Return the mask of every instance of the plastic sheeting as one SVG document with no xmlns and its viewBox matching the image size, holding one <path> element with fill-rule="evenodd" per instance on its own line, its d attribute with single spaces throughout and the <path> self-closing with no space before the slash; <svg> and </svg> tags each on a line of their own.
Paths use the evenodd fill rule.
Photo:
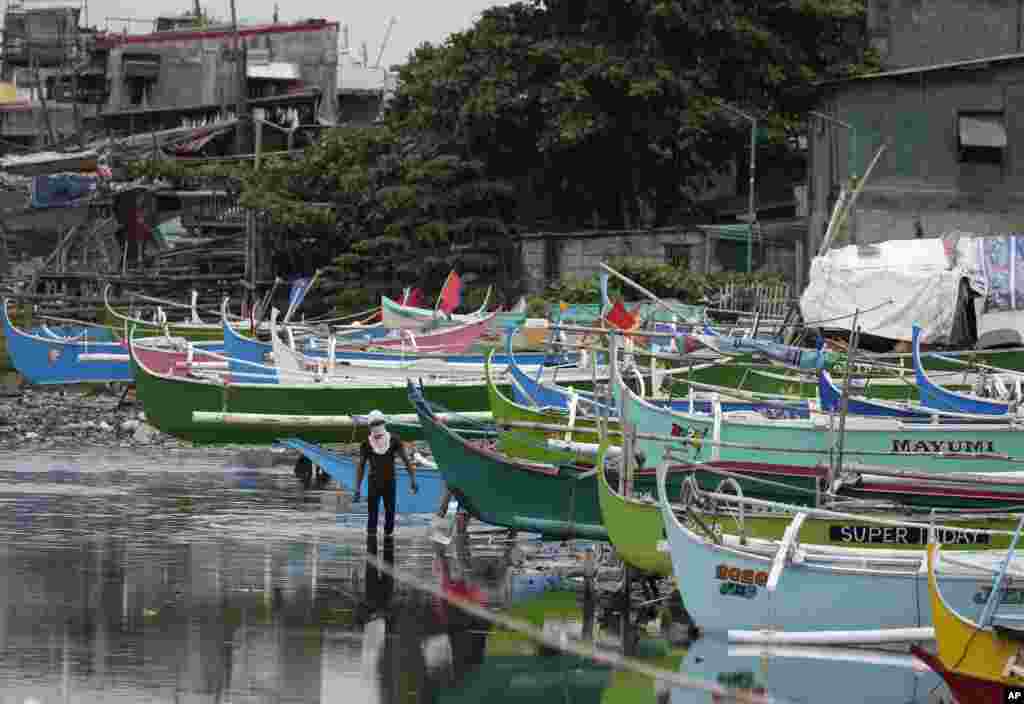
<svg viewBox="0 0 1024 704">
<path fill-rule="evenodd" d="M 75 206 L 93 195 L 97 187 L 98 180 L 96 176 L 84 174 L 64 173 L 51 175 L 41 175 L 34 178 L 31 185 L 31 207 L 36 208 L 54 208 Z"/>
<path fill-rule="evenodd" d="M 861 310 L 858 323 L 863 333 L 896 340 L 911 341 L 911 328 L 915 323 L 922 328 L 923 341 L 931 344 L 951 342 L 958 306 L 969 302 L 961 300 L 960 281 L 966 279 L 974 293 L 984 296 L 987 292 L 987 282 L 978 260 L 978 249 L 972 235 L 953 231 L 942 238 L 889 241 L 865 246 L 854 245 L 832 250 L 812 261 L 808 285 L 800 299 L 802 316 L 808 326 L 850 330 L 854 311 Z"/>
</svg>

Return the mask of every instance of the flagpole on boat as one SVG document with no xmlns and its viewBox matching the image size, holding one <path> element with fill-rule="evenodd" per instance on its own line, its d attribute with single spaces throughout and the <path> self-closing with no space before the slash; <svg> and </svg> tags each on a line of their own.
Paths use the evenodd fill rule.
<svg viewBox="0 0 1024 704">
<path fill-rule="evenodd" d="M 853 366 L 859 345 L 860 329 L 858 325 L 859 309 L 856 309 L 852 323 L 850 347 L 847 357 L 847 366 L 840 406 L 840 412 L 837 445 L 837 451 L 834 465 L 830 473 L 829 480 L 830 489 L 842 471 L 842 461 L 845 433 L 845 426 L 848 410 L 850 390 L 853 373 Z"/>
<path fill-rule="evenodd" d="M 454 269 L 449 272 L 446 278 L 444 283 L 441 288 L 435 303 L 435 307 L 434 312 L 436 317 L 440 305 L 441 299 L 450 279 Z"/>
<path fill-rule="evenodd" d="M 311 291 L 318 279 L 321 273 L 321 269 L 316 269 L 312 278 L 299 299 L 294 305 L 290 305 L 282 321 L 282 325 L 288 324 L 291 318 L 291 317 L 301 304 L 306 295 Z"/>
</svg>

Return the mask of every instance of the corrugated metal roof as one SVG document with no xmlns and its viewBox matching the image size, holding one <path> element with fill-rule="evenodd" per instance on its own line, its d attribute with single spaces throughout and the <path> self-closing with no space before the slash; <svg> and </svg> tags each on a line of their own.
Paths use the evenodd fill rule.
<svg viewBox="0 0 1024 704">
<path fill-rule="evenodd" d="M 1009 63 L 1024 60 L 1024 53 L 1014 53 L 975 59 L 926 65 L 915 66 L 833 80 L 818 82 L 821 86 L 858 81 L 894 77 L 944 70 L 979 70 L 987 68 L 992 64 L 1003 63 Z"/>
</svg>

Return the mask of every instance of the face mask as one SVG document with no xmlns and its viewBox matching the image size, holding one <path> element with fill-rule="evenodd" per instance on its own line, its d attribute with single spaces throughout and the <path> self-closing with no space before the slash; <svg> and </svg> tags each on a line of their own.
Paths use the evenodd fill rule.
<svg viewBox="0 0 1024 704">
<path fill-rule="evenodd" d="M 390 444 L 390 435 L 387 431 L 385 425 L 379 425 L 371 428 L 368 440 L 372 450 L 379 455 L 384 455 L 388 451 Z"/>
</svg>

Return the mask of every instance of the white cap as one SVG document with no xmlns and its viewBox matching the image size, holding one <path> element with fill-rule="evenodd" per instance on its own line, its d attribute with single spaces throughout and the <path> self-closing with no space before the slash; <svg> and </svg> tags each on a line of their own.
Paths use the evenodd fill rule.
<svg viewBox="0 0 1024 704">
<path fill-rule="evenodd" d="M 386 422 L 386 418 L 381 411 L 375 409 L 370 412 L 367 416 L 368 425 L 373 426 L 373 425 Z"/>
</svg>

